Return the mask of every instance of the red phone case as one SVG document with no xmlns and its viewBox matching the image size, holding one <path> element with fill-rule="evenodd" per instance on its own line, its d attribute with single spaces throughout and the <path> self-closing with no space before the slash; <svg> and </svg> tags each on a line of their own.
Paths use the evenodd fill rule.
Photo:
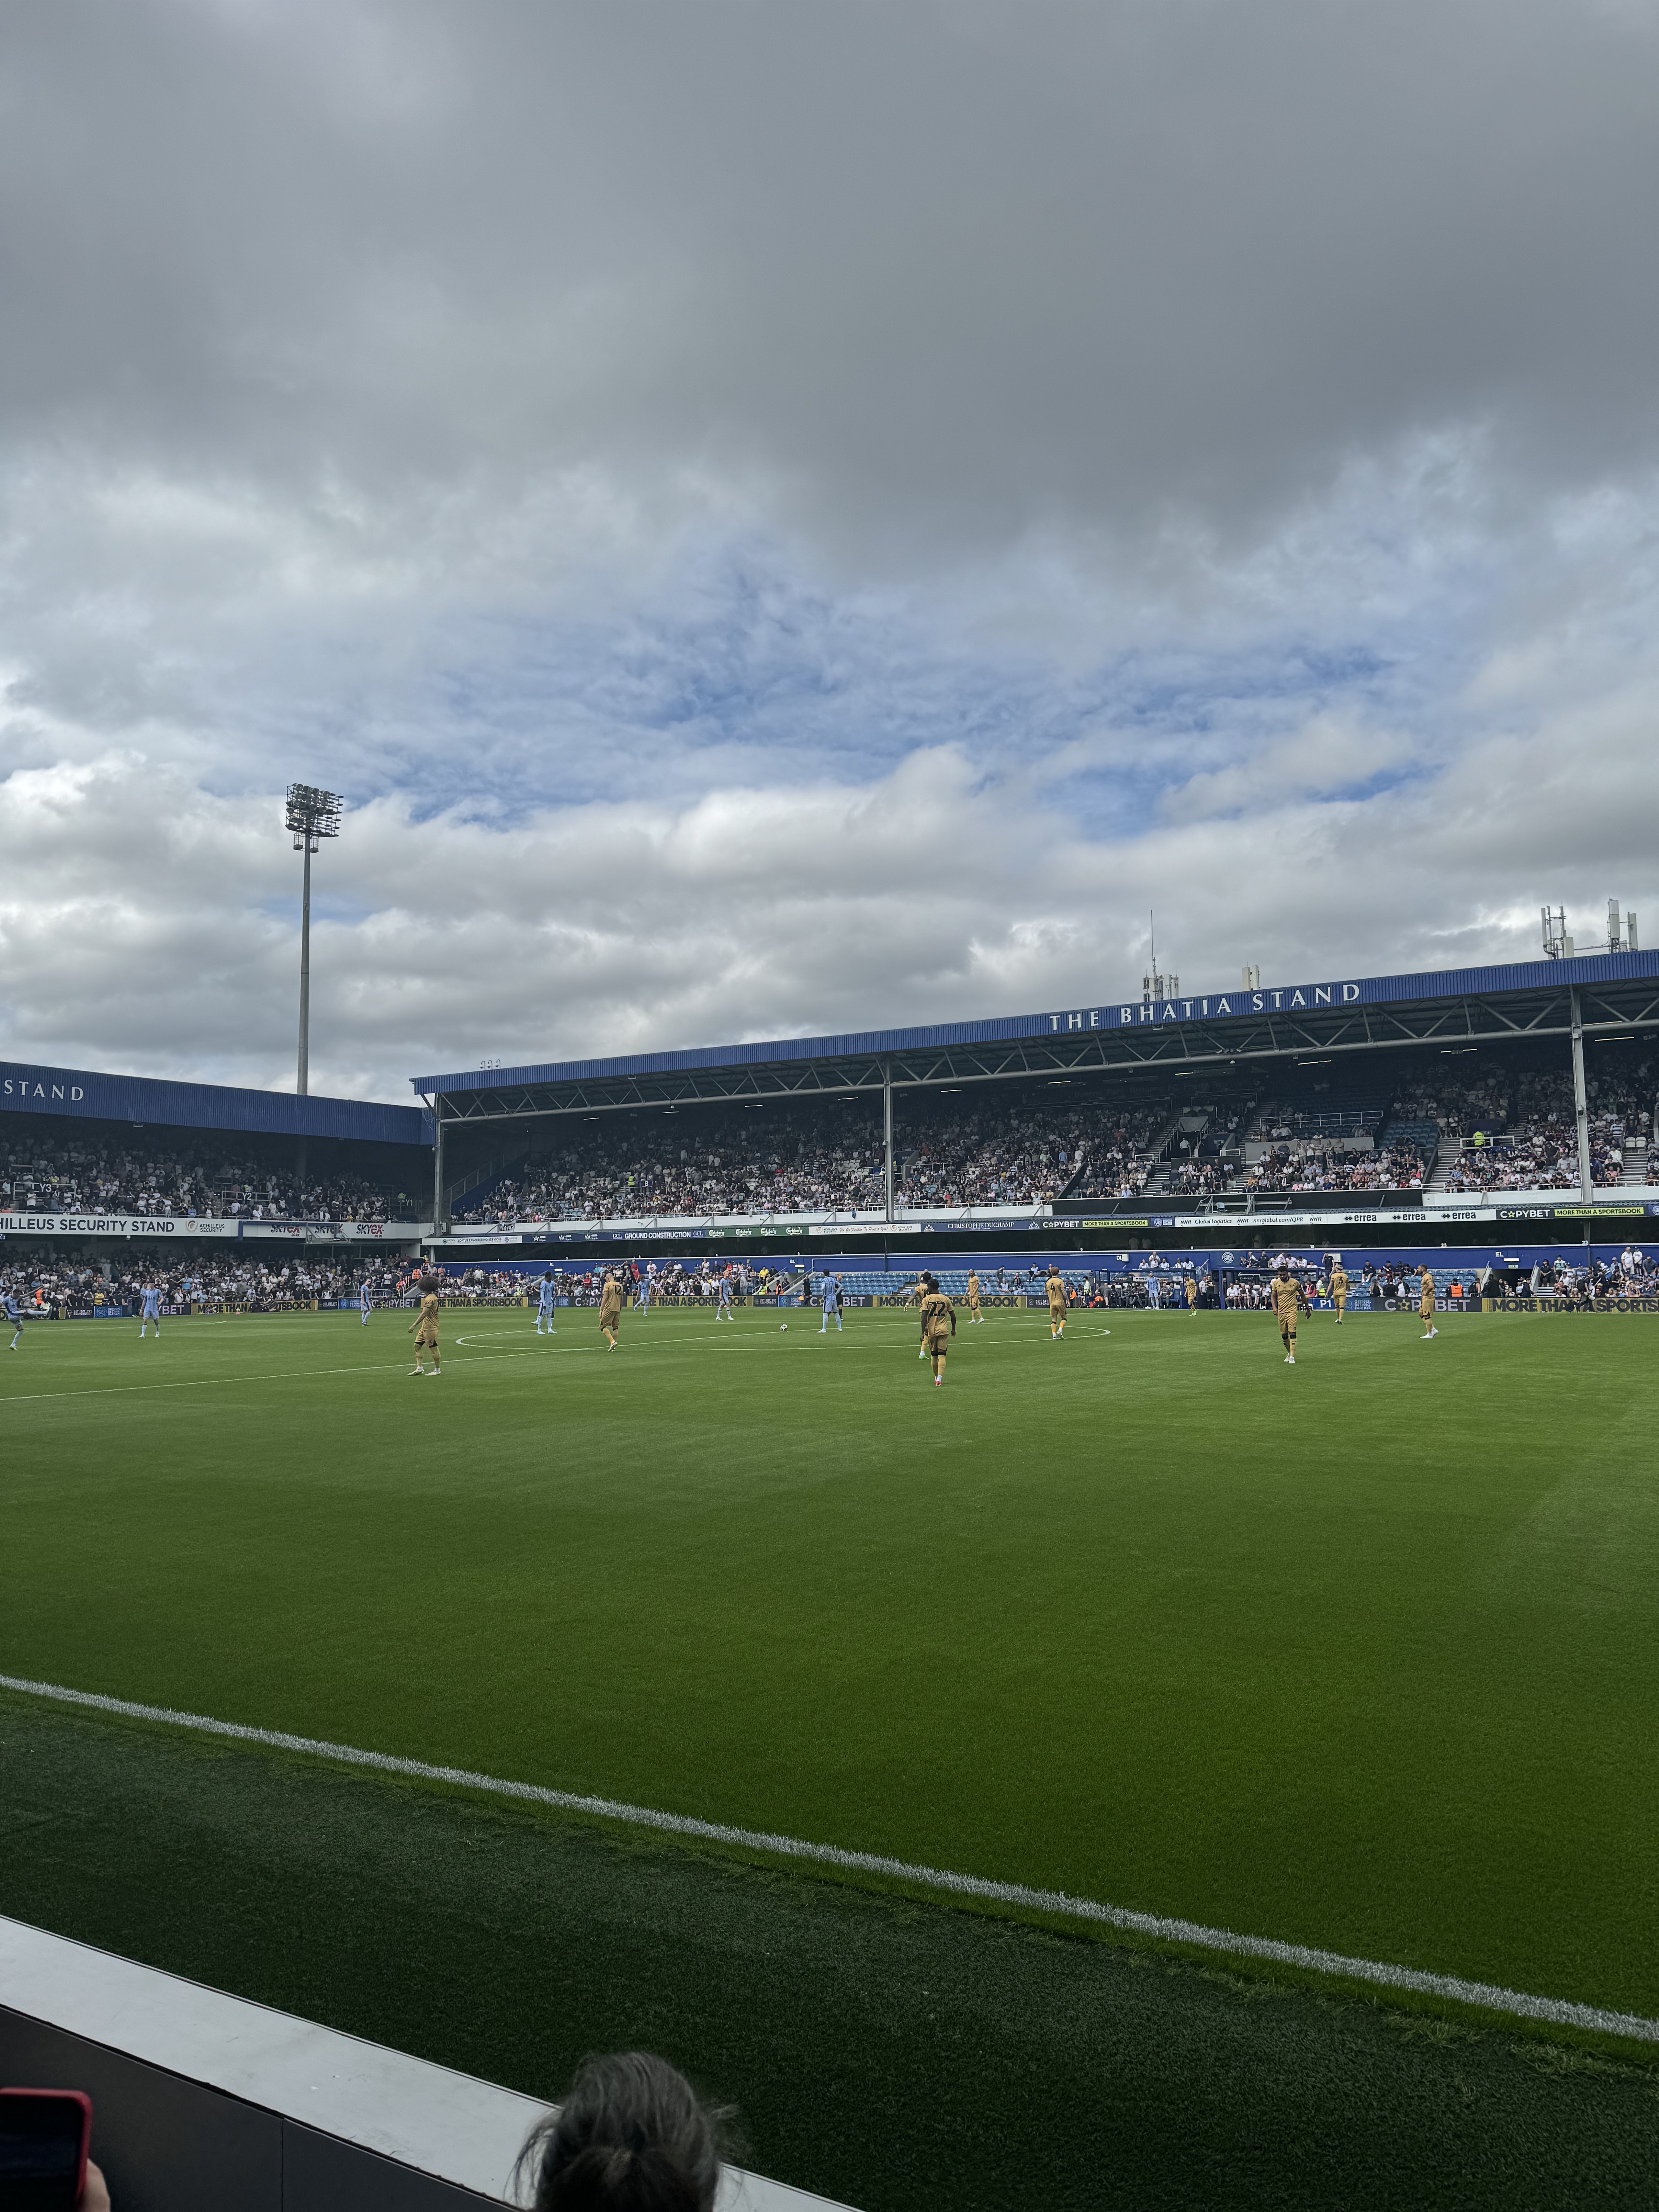
<svg viewBox="0 0 1659 2212">
<path fill-rule="evenodd" d="M 80 2137 L 72 2204 L 78 2206 L 84 2194 L 87 2167 L 89 2154 L 92 2108 L 90 2098 L 83 2092 L 70 2089 L 35 2089 L 0 2087 L 0 2100 L 52 2100 L 76 2105 L 80 2110 Z"/>
</svg>

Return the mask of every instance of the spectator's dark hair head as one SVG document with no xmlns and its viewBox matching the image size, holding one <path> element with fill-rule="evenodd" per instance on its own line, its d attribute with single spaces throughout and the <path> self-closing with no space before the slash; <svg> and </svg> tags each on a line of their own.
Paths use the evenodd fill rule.
<svg viewBox="0 0 1659 2212">
<path fill-rule="evenodd" d="M 632 2052 L 592 2058 L 580 2069 L 562 2106 L 534 2129 L 520 2157 L 519 2172 L 533 2177 L 535 2212 L 713 2212 L 720 2172 L 720 2125 L 727 2115 L 705 2109 L 685 2078 L 666 2061 L 649 2053 Z"/>
</svg>

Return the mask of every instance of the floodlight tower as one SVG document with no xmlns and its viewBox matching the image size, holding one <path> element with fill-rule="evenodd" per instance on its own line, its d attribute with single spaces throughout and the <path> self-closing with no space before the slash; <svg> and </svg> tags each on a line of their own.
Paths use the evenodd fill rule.
<svg viewBox="0 0 1659 2212">
<path fill-rule="evenodd" d="M 308 1093 L 309 941 L 312 857 L 319 851 L 321 840 L 339 835 L 342 795 L 297 782 L 287 787 L 286 826 L 293 836 L 294 849 L 303 853 L 300 1008 L 296 1091 L 301 1097 Z"/>
</svg>

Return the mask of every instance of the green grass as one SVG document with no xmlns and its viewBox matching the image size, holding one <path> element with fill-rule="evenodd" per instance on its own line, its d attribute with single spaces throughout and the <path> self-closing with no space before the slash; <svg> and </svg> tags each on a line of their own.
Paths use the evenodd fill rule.
<svg viewBox="0 0 1659 2212">
<path fill-rule="evenodd" d="M 665 2051 L 715 2100 L 738 2101 L 752 2164 L 870 2212 L 1097 2212 L 1099 2207 L 1394 2212 L 1538 2212 L 1650 2204 L 1659 2157 L 1659 2098 L 1653 2073 L 1489 2026 L 1481 2033 L 1399 2008 L 1229 1974 L 1149 1952 L 915 1902 L 514 1805 L 0 1694 L 0 1911 L 546 2098 L 558 2094 L 586 2051 L 642 2046 Z"/>
<path fill-rule="evenodd" d="M 631 1319 L 614 1357 L 582 1313 L 538 1343 L 521 1314 L 448 1318 L 441 1382 L 410 1381 L 402 1316 L 173 1325 L 156 1346 L 122 1323 L 34 1328 L 0 1368 L 6 1447 L 0 1469 L 0 1671 L 665 1808 L 1623 2009 L 1659 2014 L 1659 1781 L 1650 1757 L 1659 1688 L 1659 1531 L 1653 1343 L 1642 1319 L 1457 1318 L 1425 1345 L 1409 1316 L 1310 1323 L 1293 1371 L 1265 1318 L 1079 1315 L 1056 1346 L 1041 1315 L 1005 1312 L 958 1337 L 945 1390 L 931 1389 L 904 1316 L 860 1313 L 826 1343 L 813 1316 Z"/>
</svg>

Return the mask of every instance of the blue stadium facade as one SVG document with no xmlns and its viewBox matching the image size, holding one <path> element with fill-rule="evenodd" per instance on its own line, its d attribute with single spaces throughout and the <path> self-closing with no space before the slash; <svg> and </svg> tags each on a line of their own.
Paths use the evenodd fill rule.
<svg viewBox="0 0 1659 2212">
<path fill-rule="evenodd" d="M 168 1080 L 0 1060 L 0 1111 L 127 1123 L 131 1126 L 207 1130 L 231 1133 L 430 1146 L 432 1116 L 422 1108 Z"/>
<path fill-rule="evenodd" d="M 413 1088 L 427 1098 L 479 1099 L 585 1084 L 880 1060 L 1023 1043 L 1043 1050 L 1097 1037 L 1133 1046 L 1167 1042 L 1190 1060 L 1234 1056 L 1238 1050 L 1292 1054 L 1316 1046 L 1330 1050 L 1334 1036 L 1350 1049 L 1406 1041 L 1382 1016 L 1409 1017 L 1434 1010 L 1470 1012 L 1490 1000 L 1559 1000 L 1565 988 L 1604 991 L 1623 1000 L 1630 987 L 1659 982 L 1659 953 L 1618 954 L 1368 978 L 1341 977 L 1277 988 L 1216 992 L 1168 1000 L 1115 1000 L 982 1021 L 750 1043 L 414 1078 Z M 1421 1027 L 1410 1041 L 1419 1042 L 1447 1023 Z M 1607 1009 L 1606 1018 L 1627 1026 L 1630 1016 Z M 1271 1040 L 1264 1045 L 1252 1041 L 1264 1029 Z"/>
</svg>

